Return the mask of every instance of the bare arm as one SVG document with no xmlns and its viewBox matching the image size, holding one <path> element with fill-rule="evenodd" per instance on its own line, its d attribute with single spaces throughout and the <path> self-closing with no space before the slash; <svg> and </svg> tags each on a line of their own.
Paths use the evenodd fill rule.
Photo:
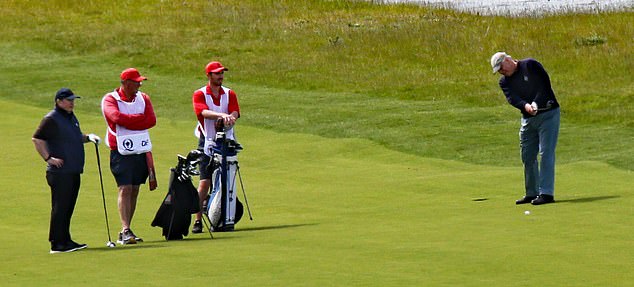
<svg viewBox="0 0 634 287">
<path fill-rule="evenodd" d="M 46 141 L 40 139 L 34 138 L 32 138 L 36 150 L 45 161 L 51 165 L 59 168 L 59 167 L 63 166 L 64 161 L 61 159 L 53 157 L 49 153 Z"/>
<path fill-rule="evenodd" d="M 239 115 L 239 113 L 235 111 L 229 114 L 211 111 L 212 110 L 203 110 L 201 114 L 204 118 L 211 119 L 218 119 L 222 118 L 225 125 L 226 126 L 230 126 L 234 125 Z"/>
</svg>

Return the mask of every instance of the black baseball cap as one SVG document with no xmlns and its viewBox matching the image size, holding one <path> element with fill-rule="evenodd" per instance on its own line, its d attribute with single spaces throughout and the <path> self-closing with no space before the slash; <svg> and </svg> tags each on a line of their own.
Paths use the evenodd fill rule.
<svg viewBox="0 0 634 287">
<path fill-rule="evenodd" d="M 65 99 L 72 100 L 76 98 L 80 98 L 81 97 L 76 95 L 68 88 L 61 88 L 61 89 L 57 91 L 55 98 L 56 99 Z"/>
</svg>

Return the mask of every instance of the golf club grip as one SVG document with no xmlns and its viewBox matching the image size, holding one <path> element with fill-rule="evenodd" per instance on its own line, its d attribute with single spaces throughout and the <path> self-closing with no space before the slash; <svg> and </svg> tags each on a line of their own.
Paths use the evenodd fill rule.
<svg viewBox="0 0 634 287">
<path fill-rule="evenodd" d="M 223 118 L 219 118 L 216 120 L 215 127 L 216 131 L 224 131 L 224 122 Z"/>
</svg>

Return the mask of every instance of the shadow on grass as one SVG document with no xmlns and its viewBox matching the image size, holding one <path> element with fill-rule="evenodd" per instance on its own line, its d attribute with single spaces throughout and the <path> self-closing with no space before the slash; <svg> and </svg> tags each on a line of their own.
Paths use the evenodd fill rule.
<svg viewBox="0 0 634 287">
<path fill-rule="evenodd" d="M 265 230 L 277 229 L 292 228 L 307 226 L 319 225 L 316 223 L 307 223 L 305 224 L 293 224 L 285 225 L 271 226 L 267 226 L 240 228 L 235 230 L 234 232 L 247 232 Z"/>
<path fill-rule="evenodd" d="M 210 237 L 208 233 L 205 234 L 203 234 L 207 236 L 197 237 L 192 237 L 184 238 L 183 240 L 179 240 L 163 241 L 164 242 L 183 241 L 192 241 L 209 240 L 213 241 L 218 240 L 231 239 L 231 237 L 224 237 L 218 236 L 218 232 L 214 232 L 213 235 L 213 239 Z M 199 236 L 201 235 L 196 235 Z"/>
<path fill-rule="evenodd" d="M 158 240 L 144 241 L 143 243 L 126 245 L 127 246 L 122 246 L 118 244 L 113 248 L 108 247 L 104 246 L 96 247 L 90 247 L 80 251 L 81 252 L 110 252 L 130 250 L 137 249 L 158 248 L 162 248 L 169 247 L 168 244 L 175 242 L 191 241 L 208 240 L 221 240 L 231 238 L 229 237 L 217 237 L 214 232 L 214 237 L 213 239 L 208 236 L 204 237 L 187 237 L 183 239 L 179 240 L 172 240 L 168 241 L 163 239 L 164 240 Z"/>
<path fill-rule="evenodd" d="M 75 252 L 113 252 L 131 250 L 137 249 L 156 248 L 162 248 L 166 247 L 166 246 L 155 244 L 146 244 L 147 242 L 146 243 L 136 244 L 132 245 L 132 244 L 124 246 L 118 245 L 116 247 L 112 248 L 104 246 L 96 247 L 89 247 L 83 250 L 77 251 Z"/>
<path fill-rule="evenodd" d="M 616 195 L 612 195 L 610 196 L 601 196 L 589 197 L 579 198 L 560 200 L 556 200 L 556 203 L 584 203 L 611 199 L 615 198 L 619 198 L 621 196 Z"/>
</svg>

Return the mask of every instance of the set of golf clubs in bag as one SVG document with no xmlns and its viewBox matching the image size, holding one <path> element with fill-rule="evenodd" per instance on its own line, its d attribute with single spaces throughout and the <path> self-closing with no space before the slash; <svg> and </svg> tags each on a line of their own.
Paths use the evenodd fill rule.
<svg viewBox="0 0 634 287">
<path fill-rule="evenodd" d="M 207 198 L 203 205 L 203 220 L 211 238 L 213 239 L 212 231 L 232 231 L 243 215 L 243 206 L 237 196 L 236 184 L 236 176 L 240 183 L 250 220 L 253 220 L 242 180 L 236 154 L 243 148 L 236 141 L 226 138 L 226 131 L 222 128 L 216 133 L 216 143 L 210 163 L 206 168 L 212 171 L 212 184 Z M 199 176 L 198 166 L 203 152 L 197 150 L 191 150 L 187 156 L 177 155 L 178 161 L 176 167 L 170 169 L 170 178 L 168 192 L 151 224 L 154 227 L 163 227 L 162 235 L 168 240 L 176 240 L 181 239 L 188 234 L 191 221 L 191 215 L 201 211 L 198 193 L 192 182 L 192 176 Z M 116 246 L 111 239 L 103 182 L 98 146 L 95 142 L 95 148 L 99 173 L 103 205 L 108 239 L 106 246 L 112 248 Z"/>
</svg>

